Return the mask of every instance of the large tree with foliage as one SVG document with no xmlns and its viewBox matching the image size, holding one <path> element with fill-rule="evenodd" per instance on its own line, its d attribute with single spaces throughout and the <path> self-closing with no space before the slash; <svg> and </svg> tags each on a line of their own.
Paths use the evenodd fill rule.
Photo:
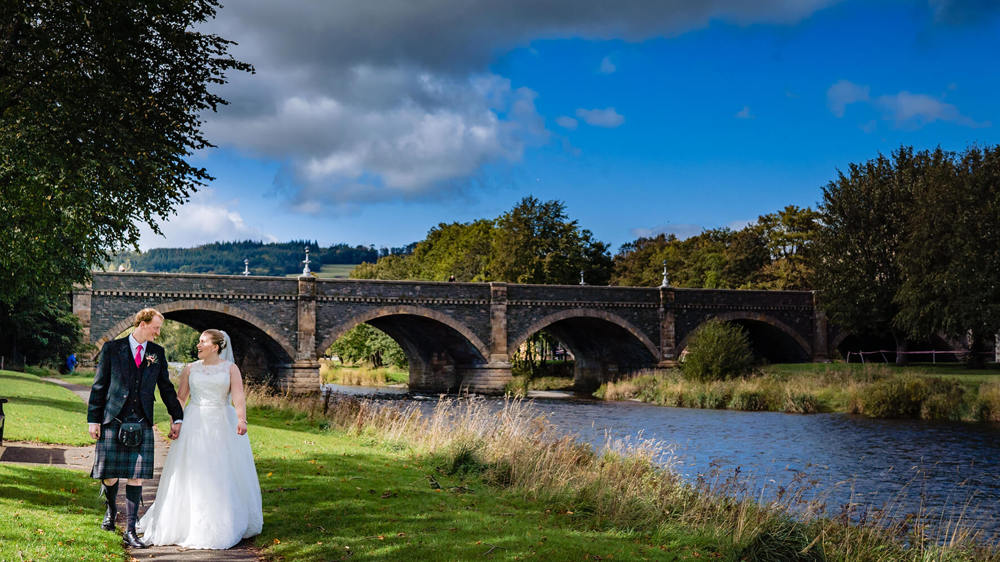
<svg viewBox="0 0 1000 562">
<path fill-rule="evenodd" d="M 605 243 L 593 239 L 591 231 L 580 228 L 576 220 L 570 220 L 562 202 L 554 200 L 544 202 L 530 196 L 524 198 L 514 207 L 496 220 L 496 230 L 492 240 L 492 249 L 488 267 L 488 278 L 493 280 L 522 283 L 551 284 L 578 284 L 582 270 L 586 283 L 604 285 L 610 281 L 611 259 Z"/>
<path fill-rule="evenodd" d="M 610 277 L 611 261 L 606 244 L 594 239 L 590 231 L 579 228 L 577 221 L 568 219 L 563 203 L 556 201 L 542 202 L 533 197 L 526 197 L 507 213 L 494 220 L 483 219 L 467 223 L 440 224 L 429 231 L 426 239 L 416 244 L 413 253 L 408 255 L 391 255 L 380 258 L 376 264 L 361 263 L 350 275 L 355 278 L 374 279 L 415 279 L 445 281 L 454 276 L 455 281 L 499 281 L 546 284 L 574 284 L 579 282 L 579 271 L 583 271 L 588 284 L 607 284 Z"/>
<path fill-rule="evenodd" d="M 901 260 L 905 250 L 904 243 L 912 233 L 910 214 L 914 212 L 914 192 L 947 165 L 947 157 L 942 151 L 914 152 L 912 148 L 903 147 L 893 153 L 890 159 L 882 155 L 863 164 L 851 164 L 846 174 L 842 172 L 824 188 L 821 215 L 822 228 L 816 239 L 816 282 L 822 306 L 834 323 L 849 331 L 863 335 L 892 333 L 898 351 L 905 351 L 909 335 L 895 323 L 901 307 L 896 298 L 905 280 Z M 897 354 L 897 362 L 905 362 L 905 355 Z"/>
<path fill-rule="evenodd" d="M 912 337 L 920 338 L 939 333 L 959 340 L 969 336 L 973 352 L 980 352 L 1000 329 L 1000 146 L 982 149 L 973 146 L 960 155 L 943 153 L 939 150 L 927 156 L 932 167 L 915 186 L 912 205 L 908 210 L 908 235 L 902 242 L 899 261 L 904 278 L 894 300 L 900 308 L 895 325 Z M 980 360 L 982 355 L 974 354 L 973 359 Z"/>
<path fill-rule="evenodd" d="M 0 212 L 5 224 L 0 230 L 0 313 L 9 316 L 28 293 L 59 294 L 73 283 L 87 280 L 90 270 L 114 252 L 137 243 L 143 223 L 157 231 L 157 221 L 165 217 L 197 187 L 210 179 L 208 172 L 187 162 L 192 152 L 212 145 L 201 132 L 201 114 L 226 102 L 209 88 L 224 81 L 225 71 L 252 69 L 228 55 L 229 40 L 196 30 L 199 24 L 214 17 L 217 0 L 192 0 L 180 2 L 64 2 L 13 0 L 0 6 Z"/>
</svg>

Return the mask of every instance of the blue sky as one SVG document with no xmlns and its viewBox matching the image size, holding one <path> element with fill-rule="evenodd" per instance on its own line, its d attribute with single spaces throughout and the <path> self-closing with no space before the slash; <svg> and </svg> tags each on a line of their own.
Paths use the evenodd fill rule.
<svg viewBox="0 0 1000 562">
<path fill-rule="evenodd" d="M 902 146 L 960 150 L 971 144 L 999 144 L 1000 12 L 990 1 L 838 2 L 824 0 L 737 2 L 551 0 L 499 3 L 437 0 L 422 3 L 288 2 L 280 4 L 230 2 L 207 29 L 239 42 L 234 54 L 256 66 L 257 74 L 236 76 L 221 91 L 233 104 L 205 117 L 205 130 L 218 147 L 193 156 L 217 178 L 161 226 L 167 237 L 143 236 L 142 249 L 248 238 L 398 246 L 421 239 L 437 223 L 498 216 L 526 195 L 564 201 L 570 216 L 615 248 L 639 236 L 671 231 L 684 237 L 709 227 L 739 226 L 788 205 L 817 206 L 822 188 L 839 170 Z"/>
</svg>

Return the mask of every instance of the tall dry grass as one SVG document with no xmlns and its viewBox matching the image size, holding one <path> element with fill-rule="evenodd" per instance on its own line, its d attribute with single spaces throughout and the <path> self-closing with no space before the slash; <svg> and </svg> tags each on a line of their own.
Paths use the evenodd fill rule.
<svg viewBox="0 0 1000 562">
<path fill-rule="evenodd" d="M 739 560 L 1000 560 L 998 547 L 961 521 L 943 527 L 914 524 L 922 518 L 899 518 L 889 510 L 868 513 L 862 518 L 851 512 L 853 502 L 832 517 L 822 515 L 822 497 L 803 480 L 780 490 L 774 499 L 765 502 L 737 471 L 726 474 L 722 469 L 688 484 L 671 468 L 672 450 L 660 442 L 640 438 L 608 442 L 601 452 L 560 433 L 528 402 L 510 398 L 498 406 L 481 399 L 442 399 L 429 414 L 423 414 L 415 403 L 391 404 L 328 394 L 320 398 L 271 395 L 259 390 L 250 390 L 247 402 L 257 408 L 290 410 L 346 432 L 406 444 L 416 450 L 442 456 L 444 471 L 479 474 L 486 482 L 543 503 L 554 511 L 575 515 L 581 524 L 601 529 L 621 529 L 666 536 L 673 532 L 697 532 L 731 547 Z"/>
<path fill-rule="evenodd" d="M 649 370 L 621 380 L 605 383 L 594 395 L 609 400 L 638 400 L 665 406 L 756 411 L 773 411 L 804 414 L 820 412 L 851 412 L 877 418 L 909 418 L 990 422 L 1000 421 L 1000 383 L 981 383 L 977 389 L 954 379 L 898 373 L 883 365 L 867 365 L 860 369 L 833 366 L 820 370 L 792 375 L 763 371 L 752 376 L 715 381 L 690 381 L 674 370 Z"/>
</svg>

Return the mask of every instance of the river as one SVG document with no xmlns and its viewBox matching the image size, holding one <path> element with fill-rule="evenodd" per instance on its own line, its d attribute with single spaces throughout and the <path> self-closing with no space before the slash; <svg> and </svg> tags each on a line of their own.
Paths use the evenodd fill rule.
<svg viewBox="0 0 1000 562">
<path fill-rule="evenodd" d="M 769 498 L 781 487 L 794 487 L 808 483 L 804 494 L 811 499 L 819 498 L 826 502 L 828 513 L 837 513 L 846 503 L 856 505 L 855 516 L 866 508 L 889 508 L 895 517 L 920 511 L 943 524 L 962 518 L 962 523 L 983 531 L 985 540 L 1000 540 L 1000 424 L 976 424 L 911 420 L 875 420 L 847 414 L 822 414 L 804 415 L 663 407 L 635 402 L 620 402 L 573 398 L 569 399 L 533 398 L 536 407 L 557 427 L 599 448 L 609 439 L 652 438 L 665 444 L 663 461 L 692 482 L 700 476 L 724 479 L 738 471 L 754 495 Z M 421 403 L 421 408 L 432 409 L 437 397 L 407 395 L 405 388 L 380 389 L 378 396 Z M 372 395 L 374 388 L 327 385 L 330 390 L 352 394 Z M 500 407 L 503 399 L 488 398 Z"/>
</svg>

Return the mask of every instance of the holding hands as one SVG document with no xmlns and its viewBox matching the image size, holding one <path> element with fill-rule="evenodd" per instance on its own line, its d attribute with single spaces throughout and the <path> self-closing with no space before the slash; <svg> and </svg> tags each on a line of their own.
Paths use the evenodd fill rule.
<svg viewBox="0 0 1000 562">
<path fill-rule="evenodd" d="M 167 436 L 171 439 L 178 439 L 182 424 L 176 422 L 171 425 L 170 431 Z"/>
</svg>

